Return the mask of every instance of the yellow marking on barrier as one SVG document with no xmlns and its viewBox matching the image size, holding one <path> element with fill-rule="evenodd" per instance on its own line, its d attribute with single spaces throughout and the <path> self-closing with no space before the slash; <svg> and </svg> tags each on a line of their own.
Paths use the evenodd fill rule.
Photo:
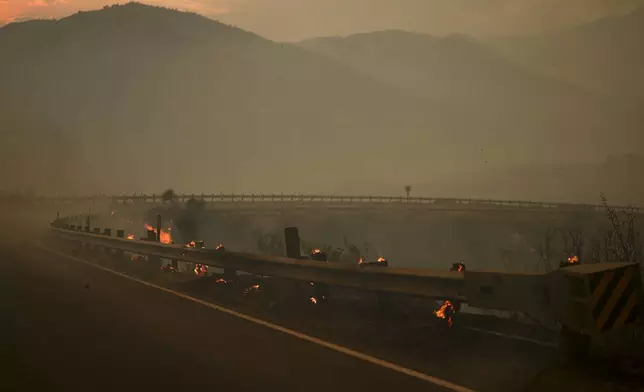
<svg viewBox="0 0 644 392">
<path fill-rule="evenodd" d="M 621 296 L 623 295 L 625 290 L 632 278 L 635 268 L 627 268 L 624 273 L 618 284 L 613 291 L 612 295 L 609 300 L 604 307 L 599 317 L 596 321 L 596 326 L 597 330 L 602 331 L 603 327 L 608 320 L 611 313 L 614 309 Z"/>
<path fill-rule="evenodd" d="M 638 294 L 636 291 L 631 294 L 620 315 L 616 321 L 613 327 L 614 328 L 622 326 L 625 324 L 633 308 L 637 305 L 638 299 Z"/>
<path fill-rule="evenodd" d="M 613 278 L 615 272 L 609 271 L 604 273 L 602 278 L 599 284 L 596 288 L 592 295 L 590 302 L 590 309 L 594 309 L 597 303 L 605 291 L 607 287 Z"/>
</svg>

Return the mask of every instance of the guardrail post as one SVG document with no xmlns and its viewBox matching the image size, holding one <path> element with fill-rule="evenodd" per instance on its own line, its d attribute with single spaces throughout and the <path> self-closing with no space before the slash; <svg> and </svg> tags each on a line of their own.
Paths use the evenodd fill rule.
<svg viewBox="0 0 644 392">
<path fill-rule="evenodd" d="M 299 232 L 297 227 L 288 227 L 284 229 L 285 242 L 286 250 L 286 254 L 288 258 L 297 259 L 301 258 L 300 247 L 300 243 Z"/>
<path fill-rule="evenodd" d="M 162 216 L 159 214 L 157 214 L 156 236 L 156 241 L 159 242 L 161 241 L 162 220 Z"/>
<path fill-rule="evenodd" d="M 117 237 L 123 239 L 125 238 L 125 231 L 122 229 L 117 229 L 116 234 Z M 116 256 L 120 259 L 122 259 L 124 256 L 124 251 L 119 249 L 116 249 L 115 252 Z"/>
</svg>

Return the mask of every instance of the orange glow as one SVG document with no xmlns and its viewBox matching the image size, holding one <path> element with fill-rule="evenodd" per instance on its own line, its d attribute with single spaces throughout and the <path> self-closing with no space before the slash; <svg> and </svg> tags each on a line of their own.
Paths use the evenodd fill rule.
<svg viewBox="0 0 644 392">
<path fill-rule="evenodd" d="M 358 261 L 358 264 L 363 264 L 363 259 L 361 256 Z"/>
<path fill-rule="evenodd" d="M 246 289 L 244 292 L 245 295 L 250 293 L 251 292 L 255 292 L 259 291 L 260 287 L 260 285 L 259 284 L 255 284 Z"/>
<path fill-rule="evenodd" d="M 314 249 L 313 251 L 312 249 L 312 254 L 320 254 L 321 252 L 321 250 L 319 249 Z"/>
<path fill-rule="evenodd" d="M 128 234 L 126 238 L 129 240 L 134 240 L 135 238 L 134 234 L 130 233 L 131 234 Z"/>
<path fill-rule="evenodd" d="M 381 256 L 382 257 L 379 257 L 377 261 L 381 263 L 384 262 L 386 262 L 386 259 L 385 258 Z"/>
<path fill-rule="evenodd" d="M 572 265 L 577 264 L 579 264 L 579 261 L 578 256 L 574 255 L 573 256 L 568 258 L 568 263 Z"/>
<path fill-rule="evenodd" d="M 227 284 L 228 282 L 228 281 L 222 278 L 218 278 L 216 281 L 216 284 Z"/>
<path fill-rule="evenodd" d="M 224 248 L 223 244 L 219 244 L 216 246 L 216 250 L 220 250 L 224 249 Z"/>
<path fill-rule="evenodd" d="M 168 231 L 161 229 L 160 240 L 161 243 L 166 244 L 171 244 L 172 242 L 172 237 L 170 231 Z M 150 225 L 146 223 L 144 226 L 146 230 L 150 230 L 154 231 L 155 235 L 158 231 Z"/>
<path fill-rule="evenodd" d="M 195 267 L 194 271 L 195 275 L 200 276 L 204 276 L 207 274 L 208 268 L 206 265 L 200 264 L 196 264 Z"/>
<path fill-rule="evenodd" d="M 194 241 L 190 241 L 189 243 L 184 246 L 190 248 L 195 248 L 196 246 L 196 242 Z"/>
<path fill-rule="evenodd" d="M 457 270 L 458 272 L 462 272 L 463 270 L 463 265 L 459 265 Z"/>
<path fill-rule="evenodd" d="M 450 327 L 452 326 L 453 322 L 452 318 L 452 314 L 455 313 L 455 308 L 452 303 L 448 300 L 445 300 L 442 306 L 434 312 L 437 318 L 443 319 L 447 319 L 448 325 Z"/>
<path fill-rule="evenodd" d="M 311 297 L 310 300 L 313 304 L 317 304 L 317 299 L 315 297 Z"/>
</svg>

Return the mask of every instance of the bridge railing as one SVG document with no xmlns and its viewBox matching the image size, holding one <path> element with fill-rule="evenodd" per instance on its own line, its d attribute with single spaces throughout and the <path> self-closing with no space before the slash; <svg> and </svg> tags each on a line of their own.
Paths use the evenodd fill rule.
<svg viewBox="0 0 644 392">
<path fill-rule="evenodd" d="M 218 194 L 178 194 L 173 200 L 184 203 L 191 199 L 199 200 L 210 203 L 246 203 L 315 204 L 365 204 L 425 206 L 448 207 L 497 208 L 518 208 L 572 210 L 602 211 L 605 206 L 598 204 L 555 203 L 529 201 L 464 198 L 401 197 L 403 196 L 345 195 L 265 194 L 261 193 L 239 194 L 232 193 L 228 194 L 222 193 Z M 61 203 L 92 202 L 105 201 L 124 204 L 135 203 L 160 204 L 164 202 L 162 195 L 152 194 L 134 194 L 132 195 L 109 195 L 50 197 L 42 197 L 34 199 L 40 203 Z M 613 206 L 617 210 L 632 210 L 638 213 L 644 213 L 644 209 L 639 207 Z"/>
</svg>

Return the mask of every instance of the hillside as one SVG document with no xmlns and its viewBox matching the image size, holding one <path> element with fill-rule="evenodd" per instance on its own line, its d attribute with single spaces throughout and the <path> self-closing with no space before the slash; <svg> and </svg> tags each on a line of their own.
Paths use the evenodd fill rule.
<svg viewBox="0 0 644 392">
<path fill-rule="evenodd" d="M 605 156 L 611 150 L 627 151 L 635 143 L 644 142 L 638 131 L 638 123 L 642 120 L 642 116 L 624 110 L 621 104 L 604 100 L 569 83 L 520 66 L 500 55 L 489 45 L 464 36 L 437 37 L 401 31 L 390 30 L 341 37 L 319 38 L 300 42 L 301 46 L 314 53 L 318 53 L 390 85 L 416 93 L 441 104 L 451 115 L 451 120 L 470 127 L 474 134 L 472 140 L 486 152 L 486 160 L 499 164 L 498 157 L 527 154 L 525 150 L 514 151 L 513 146 L 524 143 L 539 151 L 546 162 L 564 163 Z M 476 151 L 464 150 L 466 154 L 473 153 L 479 157 L 483 155 Z"/>
<path fill-rule="evenodd" d="M 383 190 L 402 178 L 411 181 L 476 168 L 488 160 L 497 165 L 589 159 L 628 150 L 635 144 L 628 121 L 573 88 L 515 69 L 479 44 L 458 37 L 446 41 L 429 75 L 439 75 L 434 94 L 427 94 L 325 55 L 293 45 L 278 43 L 197 15 L 131 3 L 73 15 L 57 21 L 36 21 L 13 24 L 0 28 L 0 86 L 0 127 L 8 143 L 2 144 L 2 174 L 6 188 L 29 185 L 43 192 L 70 193 L 156 191 L 170 186 L 185 192 L 235 191 L 292 192 L 325 192 L 344 183 L 381 182 Z"/>
<path fill-rule="evenodd" d="M 491 44 L 503 55 L 521 65 L 575 84 L 589 91 L 608 96 L 614 99 L 629 100 L 641 103 L 644 99 L 644 52 L 642 48 L 644 40 L 644 8 L 640 8 L 628 14 L 609 17 L 562 31 L 539 36 L 523 37 L 512 37 L 494 40 Z"/>
<path fill-rule="evenodd" d="M 7 60 L 0 63 L 2 118 L 14 118 L 5 131 L 21 135 L 26 119 L 34 130 L 55 127 L 76 142 L 75 155 L 61 154 L 79 159 L 78 173 L 84 177 L 79 192 L 110 190 L 154 190 L 169 183 L 178 189 L 283 190 L 287 185 L 293 191 L 330 180 L 339 174 L 356 176 L 379 160 L 368 156 L 356 161 L 356 150 L 381 150 L 398 138 L 389 131 L 395 128 L 417 140 L 434 137 L 426 114 L 418 109 L 418 100 L 346 68 L 292 46 L 275 43 L 255 35 L 196 15 L 130 3 L 93 12 L 83 12 L 58 21 L 37 21 L 10 25 L 0 29 L 0 49 Z M 407 157 L 392 151 L 389 158 L 402 164 L 420 150 L 410 146 Z M 201 179 L 212 170 L 216 173 L 216 182 L 204 186 Z M 333 160 L 321 160 L 332 150 Z"/>
</svg>

